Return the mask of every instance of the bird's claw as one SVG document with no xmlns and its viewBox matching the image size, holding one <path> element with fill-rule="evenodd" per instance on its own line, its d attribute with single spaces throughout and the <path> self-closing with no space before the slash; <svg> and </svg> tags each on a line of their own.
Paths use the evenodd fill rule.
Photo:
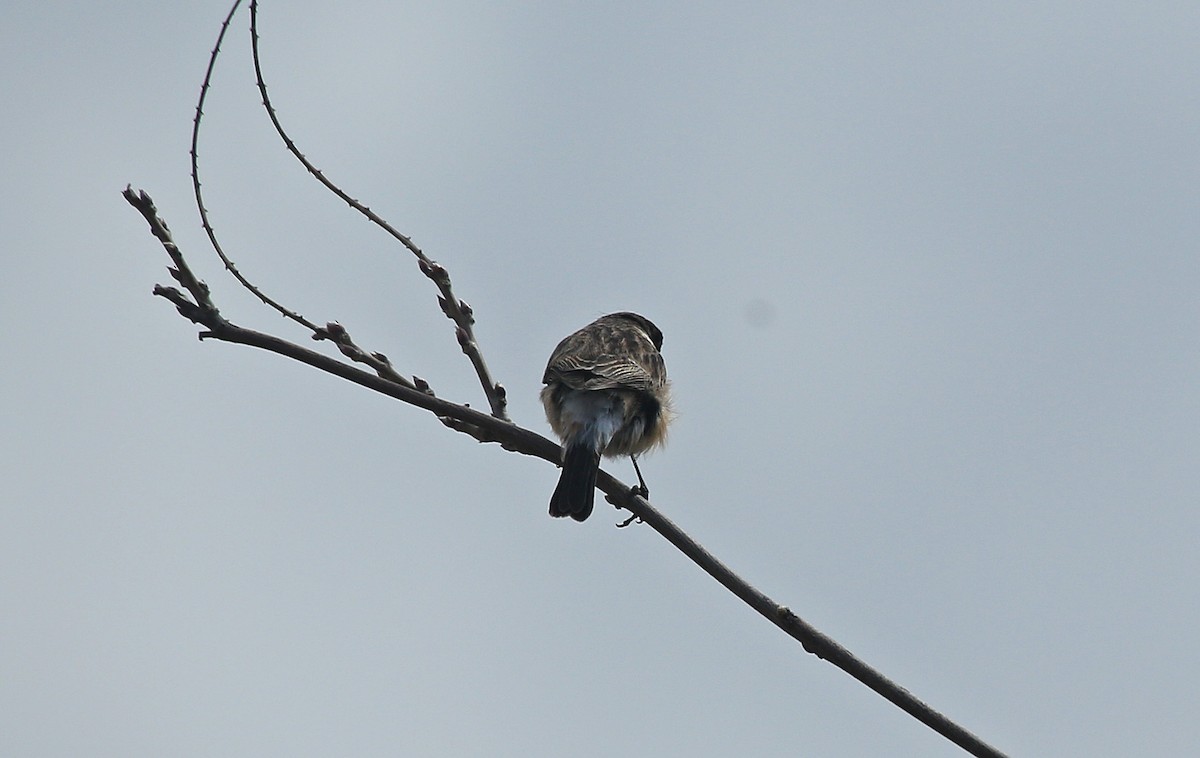
<svg viewBox="0 0 1200 758">
<path fill-rule="evenodd" d="M 631 514 L 627 519 L 620 523 L 615 526 L 618 528 L 624 528 L 635 522 L 640 523 L 643 521 L 640 517 L 635 514 Z"/>
</svg>

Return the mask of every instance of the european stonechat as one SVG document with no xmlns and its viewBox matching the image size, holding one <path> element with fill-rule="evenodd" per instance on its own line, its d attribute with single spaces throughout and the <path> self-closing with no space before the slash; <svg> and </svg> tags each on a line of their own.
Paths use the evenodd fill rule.
<svg viewBox="0 0 1200 758">
<path fill-rule="evenodd" d="M 604 316 L 562 340 L 552 353 L 544 374 L 541 397 L 549 423 L 564 446 L 562 473 L 549 505 L 550 516 L 586 520 L 593 510 L 595 486 L 601 455 L 612 457 L 630 455 L 636 467 L 636 456 L 663 443 L 670 418 L 669 385 L 661 352 L 663 334 L 651 321 L 635 313 L 621 312 Z"/>
</svg>

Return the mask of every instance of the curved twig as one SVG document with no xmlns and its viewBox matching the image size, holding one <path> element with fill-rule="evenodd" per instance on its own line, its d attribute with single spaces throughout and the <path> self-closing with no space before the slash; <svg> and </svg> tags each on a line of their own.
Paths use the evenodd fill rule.
<svg viewBox="0 0 1200 758">
<path fill-rule="evenodd" d="M 456 324 L 456 339 L 473 366 L 494 416 L 499 419 L 508 420 L 506 389 L 493 379 L 473 331 L 475 320 L 470 305 L 456 296 L 453 291 L 449 274 L 443 266 L 430 259 L 413 241 L 368 207 L 352 197 L 335 184 L 300 151 L 281 123 L 270 99 L 262 72 L 259 50 L 259 37 L 257 25 L 258 0 L 250 0 L 250 24 L 252 53 L 256 82 L 261 94 L 264 107 L 275 129 L 287 148 L 312 176 L 339 198 L 397 240 L 417 258 L 420 271 L 433 282 L 439 291 L 438 302 L 444 314 Z"/>
<path fill-rule="evenodd" d="M 202 225 L 214 250 L 225 267 L 241 285 L 261 301 L 285 317 L 310 330 L 315 340 L 331 340 L 346 357 L 371 367 L 380 377 L 412 388 L 416 386 L 413 381 L 398 373 L 382 353 L 366 351 L 354 344 L 347 331 L 339 324 L 331 322 L 322 327 L 312 322 L 299 313 L 286 307 L 266 294 L 244 276 L 219 243 L 204 203 L 199 176 L 198 145 L 204 105 L 222 43 L 232 18 L 241 4 L 241 0 L 235 0 L 221 26 L 217 39 L 211 52 L 194 114 L 190 149 L 191 175 L 196 205 L 200 216 Z"/>
<path fill-rule="evenodd" d="M 204 105 L 217 59 L 231 20 L 241 4 L 241 0 L 235 0 L 229 12 L 223 21 L 215 44 L 211 52 L 194 114 L 190 153 L 191 163 L 191 175 L 195 199 L 203 227 L 212 246 L 225 267 L 241 285 L 258 298 L 261 302 L 277 311 L 284 316 L 318 334 L 323 330 L 300 314 L 287 308 L 268 296 L 246 278 L 224 251 L 217 238 L 203 201 L 198 163 L 198 144 Z"/>
</svg>

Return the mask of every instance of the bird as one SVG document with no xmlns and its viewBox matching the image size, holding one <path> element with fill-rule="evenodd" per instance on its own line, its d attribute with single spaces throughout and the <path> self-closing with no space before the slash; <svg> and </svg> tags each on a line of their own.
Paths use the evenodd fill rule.
<svg viewBox="0 0 1200 758">
<path fill-rule="evenodd" d="M 630 456 L 637 469 L 637 456 L 664 443 L 671 416 L 670 388 L 661 351 L 664 335 L 651 320 L 630 311 L 607 314 L 563 339 L 554 350 L 545 369 L 540 395 L 550 426 L 563 443 L 562 472 L 549 504 L 549 514 L 554 517 L 568 517 L 582 523 L 593 511 L 595 485 L 601 457 Z M 644 482 L 638 470 L 641 494 L 646 494 Z"/>
</svg>

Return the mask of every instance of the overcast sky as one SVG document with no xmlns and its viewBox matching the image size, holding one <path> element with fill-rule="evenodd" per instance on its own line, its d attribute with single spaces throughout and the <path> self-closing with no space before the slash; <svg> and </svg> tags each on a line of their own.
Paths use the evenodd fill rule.
<svg viewBox="0 0 1200 758">
<path fill-rule="evenodd" d="M 261 12 L 264 66 L 280 115 L 309 157 L 449 268 L 517 422 L 549 435 L 536 394 L 555 342 L 605 312 L 636 309 L 660 325 L 678 413 L 668 448 L 643 462 L 654 504 L 751 582 L 983 739 L 1014 756 L 1190 755 L 1200 746 L 1200 507 L 1200 44 L 1198 4 L 1042 2 L 957 4 L 267 2 Z M 0 316 L 7 355 L 0 368 L 0 751 L 4 756 L 959 756 L 957 748 L 760 619 L 645 526 L 614 530 L 620 515 L 602 502 L 584 525 L 546 516 L 558 469 L 448 431 L 430 415 L 264 352 L 207 341 L 150 288 L 168 280 L 165 255 L 118 192 L 128 183 L 149 191 L 224 313 L 235 322 L 315 344 L 239 290 L 207 249 L 191 196 L 187 151 L 195 98 L 226 5 L 204 2 L 45 3 L 8 4 L 0 28 Z M 199 149 L 207 202 L 224 247 L 264 290 L 318 322 L 334 320 L 450 401 L 486 403 L 412 257 L 314 183 L 282 148 L 257 101 L 243 10 L 218 63 Z M 627 460 L 605 466 L 632 482 Z"/>
</svg>

